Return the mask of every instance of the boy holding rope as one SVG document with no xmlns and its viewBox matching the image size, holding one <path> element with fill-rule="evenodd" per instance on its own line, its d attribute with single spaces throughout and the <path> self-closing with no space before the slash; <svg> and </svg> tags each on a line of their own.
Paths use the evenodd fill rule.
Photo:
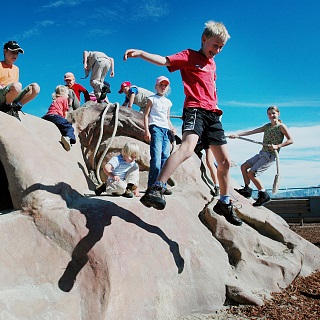
<svg viewBox="0 0 320 320">
<path fill-rule="evenodd" d="M 270 106 L 267 110 L 267 114 L 270 122 L 258 128 L 248 131 L 246 131 L 236 134 L 231 135 L 228 137 L 233 139 L 258 133 L 264 132 L 263 141 L 263 147 L 261 151 L 241 165 L 241 170 L 245 186 L 241 189 L 235 189 L 238 193 L 247 198 L 250 198 L 252 194 L 252 190 L 249 186 L 251 180 L 258 190 L 258 199 L 253 204 L 253 206 L 261 206 L 270 201 L 270 197 L 263 186 L 262 182 L 258 177 L 261 173 L 265 171 L 275 162 L 276 156 L 275 152 L 279 152 L 281 147 L 287 146 L 293 143 L 293 140 L 285 124 L 279 120 L 280 112 L 277 106 Z M 287 140 L 283 142 L 285 136 Z"/>
</svg>

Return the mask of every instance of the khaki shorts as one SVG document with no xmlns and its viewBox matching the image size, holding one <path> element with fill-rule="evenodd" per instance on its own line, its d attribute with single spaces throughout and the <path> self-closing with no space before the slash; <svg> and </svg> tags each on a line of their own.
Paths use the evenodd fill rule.
<svg viewBox="0 0 320 320">
<path fill-rule="evenodd" d="M 9 91 L 12 84 L 10 84 L 0 89 L 0 104 L 2 104 L 6 102 L 6 96 Z M 13 101 L 16 102 L 20 101 L 25 94 L 30 91 L 30 86 L 27 86 L 27 87 L 20 91 L 19 96 L 18 94 L 17 98 Z"/>
</svg>

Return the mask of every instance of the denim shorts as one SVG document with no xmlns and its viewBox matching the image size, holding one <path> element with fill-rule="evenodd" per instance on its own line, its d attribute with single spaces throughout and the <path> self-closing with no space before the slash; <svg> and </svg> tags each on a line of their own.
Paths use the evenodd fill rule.
<svg viewBox="0 0 320 320">
<path fill-rule="evenodd" d="M 275 157 L 276 157 L 273 153 L 267 152 L 261 150 L 260 152 L 251 158 L 245 161 L 251 165 L 250 171 L 254 172 L 255 177 L 260 175 L 270 167 L 274 163 L 276 159 Z"/>
<path fill-rule="evenodd" d="M 207 149 L 211 145 L 222 145 L 227 143 L 224 131 L 220 120 L 220 116 L 215 113 L 211 111 L 198 108 L 183 108 L 183 118 L 182 133 L 188 131 L 192 131 L 198 135 L 202 143 L 204 148 Z"/>
</svg>

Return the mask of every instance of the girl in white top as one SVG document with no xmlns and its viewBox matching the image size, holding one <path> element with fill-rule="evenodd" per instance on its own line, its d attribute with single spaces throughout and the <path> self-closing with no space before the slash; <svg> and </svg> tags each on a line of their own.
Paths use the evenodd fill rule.
<svg viewBox="0 0 320 320">
<path fill-rule="evenodd" d="M 170 109 L 173 103 L 165 96 L 168 92 L 170 83 L 169 79 L 163 76 L 161 76 L 156 79 L 156 83 L 155 87 L 157 94 L 149 97 L 147 103 L 144 115 L 144 126 L 145 130 L 144 135 L 144 139 L 149 142 L 150 140 L 150 169 L 148 179 L 148 187 L 152 186 L 156 181 L 162 167 L 170 154 L 170 142 L 168 132 L 171 129 L 175 135 L 175 130 L 170 121 Z"/>
</svg>

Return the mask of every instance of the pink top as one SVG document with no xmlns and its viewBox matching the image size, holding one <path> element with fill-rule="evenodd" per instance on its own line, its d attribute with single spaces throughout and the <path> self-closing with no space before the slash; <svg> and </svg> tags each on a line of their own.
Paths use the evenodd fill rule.
<svg viewBox="0 0 320 320">
<path fill-rule="evenodd" d="M 216 65 L 214 59 L 208 59 L 199 52 L 191 49 L 188 49 L 167 57 L 170 62 L 170 66 L 168 66 L 168 70 L 172 72 L 180 70 L 184 88 L 185 97 L 184 106 L 186 108 L 190 107 L 195 108 L 200 108 L 213 111 L 220 115 L 224 112 L 217 107 L 217 102 L 218 102 L 215 82 L 216 78 Z"/>
<path fill-rule="evenodd" d="M 68 103 L 68 98 L 66 97 L 60 96 L 53 100 L 50 106 L 46 115 L 59 115 L 65 118 L 66 116 L 66 114 L 69 108 Z"/>
</svg>

